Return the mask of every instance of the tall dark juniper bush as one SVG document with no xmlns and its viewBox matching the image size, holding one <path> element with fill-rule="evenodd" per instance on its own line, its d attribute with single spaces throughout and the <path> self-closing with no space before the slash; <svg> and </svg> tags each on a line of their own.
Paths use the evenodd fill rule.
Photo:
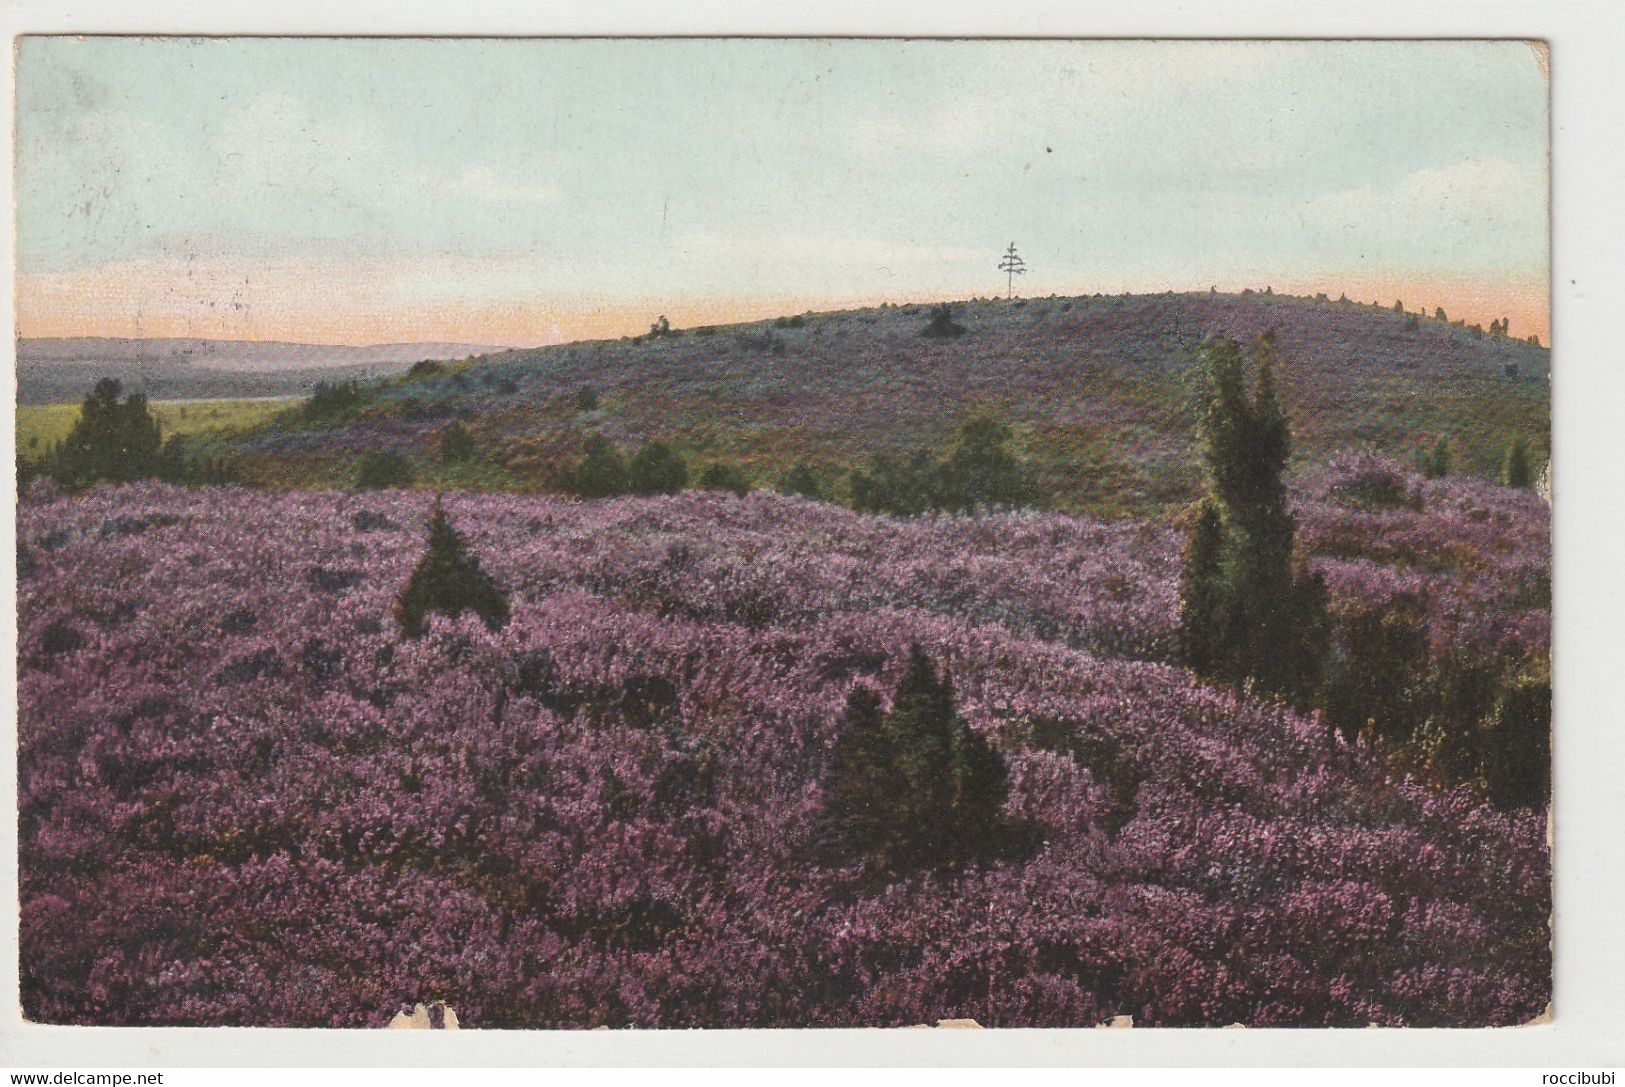
<svg viewBox="0 0 1625 1087">
<path fill-rule="evenodd" d="M 1517 435 L 1510 444 L 1506 456 L 1503 469 L 1504 482 L 1508 487 L 1519 488 L 1529 488 L 1533 482 L 1533 471 L 1527 442 L 1522 435 Z"/>
<path fill-rule="evenodd" d="M 1290 449 L 1290 430 L 1274 390 L 1275 341 L 1268 332 L 1259 342 L 1257 376 L 1249 395 L 1241 346 L 1229 336 L 1215 337 L 1204 348 L 1206 386 L 1201 424 L 1201 450 L 1208 478 L 1208 494 L 1199 507 L 1187 549 L 1181 596 L 1181 640 L 1187 664 L 1200 673 L 1239 686 L 1249 683 L 1262 691 L 1306 703 L 1317 694 L 1327 646 L 1324 585 L 1295 566 L 1293 551 L 1295 528 L 1283 476 Z"/>
<path fill-rule="evenodd" d="M 849 695 L 829 781 L 825 842 L 838 857 L 866 861 L 877 871 L 893 873 L 962 860 L 984 853 L 998 843 L 1008 785 L 1003 756 L 957 715 L 951 682 L 917 645 L 911 649 L 909 666 L 894 695 L 890 711 L 883 713 L 874 691 L 859 685 Z"/>
<path fill-rule="evenodd" d="M 417 638 L 422 634 L 429 613 L 438 613 L 452 618 L 471 610 L 492 630 L 505 626 L 510 614 L 509 604 L 501 588 L 480 566 L 478 560 L 467 553 L 462 536 L 452 527 L 438 497 L 430 521 L 428 549 L 416 564 L 396 601 L 395 618 L 406 637 Z"/>
</svg>

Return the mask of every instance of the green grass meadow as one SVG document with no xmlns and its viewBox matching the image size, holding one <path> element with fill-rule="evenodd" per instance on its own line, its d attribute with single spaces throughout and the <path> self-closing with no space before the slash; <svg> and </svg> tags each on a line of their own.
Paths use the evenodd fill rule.
<svg viewBox="0 0 1625 1087">
<path fill-rule="evenodd" d="M 271 399 L 241 399 L 154 401 L 151 405 L 165 438 L 176 434 L 193 435 L 216 434 L 222 435 L 249 430 L 296 402 L 297 398 Z M 21 455 L 38 458 L 66 439 L 79 415 L 80 405 L 75 402 L 44 405 L 18 405 L 16 420 L 16 450 Z"/>
</svg>

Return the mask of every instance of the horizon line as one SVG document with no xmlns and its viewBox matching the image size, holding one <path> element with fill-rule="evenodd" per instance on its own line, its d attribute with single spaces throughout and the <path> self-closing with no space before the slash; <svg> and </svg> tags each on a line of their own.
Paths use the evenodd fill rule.
<svg viewBox="0 0 1625 1087">
<path fill-rule="evenodd" d="M 1272 287 L 1220 290 L 1211 284 L 1208 288 L 1167 288 L 1160 290 L 1103 291 L 1005 296 L 978 294 L 956 297 L 936 295 L 902 300 L 884 299 L 878 301 L 832 300 L 823 308 L 785 309 L 778 313 L 710 321 L 696 321 L 680 327 L 686 328 L 754 324 L 781 316 L 843 313 L 894 306 L 927 304 L 931 300 L 956 304 L 1106 297 L 1149 297 L 1179 295 L 1292 298 L 1315 302 L 1320 295 L 1328 296 L 1328 304 L 1392 309 L 1378 298 L 1367 302 L 1340 292 L 1346 303 L 1329 297 L 1330 291 L 1300 292 L 1290 289 L 1275 291 Z M 441 338 L 371 340 L 360 342 L 291 339 L 284 336 L 214 336 L 194 334 L 124 335 L 82 331 L 33 336 L 22 332 L 21 312 L 16 314 L 14 341 L 38 343 L 81 339 L 151 343 L 188 341 L 359 350 L 439 345 L 482 348 L 487 353 L 526 350 L 595 342 L 614 342 L 643 335 L 642 331 L 601 335 L 588 334 L 530 344 L 506 343 L 476 343 L 469 340 Z M 752 300 L 730 300 L 742 308 L 761 308 L 773 302 L 772 295 Z M 1412 303 L 1404 311 L 1429 316 L 1426 308 Z M 645 299 L 627 299 L 622 305 L 648 304 Z M 789 297 L 779 300 L 781 304 L 795 304 Z M 1550 323 L 1548 293 L 1545 299 Z M 1550 330 L 1547 326 L 1545 339 L 1550 340 Z"/>
</svg>

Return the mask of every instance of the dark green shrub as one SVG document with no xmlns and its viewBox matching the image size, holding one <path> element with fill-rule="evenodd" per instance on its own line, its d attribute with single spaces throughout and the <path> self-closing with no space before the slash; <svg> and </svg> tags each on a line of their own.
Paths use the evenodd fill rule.
<svg viewBox="0 0 1625 1087">
<path fill-rule="evenodd" d="M 1218 665 L 1221 648 L 1219 643 L 1224 627 L 1224 594 L 1223 575 L 1224 539 L 1221 506 L 1211 496 L 1198 504 L 1184 550 L 1181 581 L 1179 638 L 1182 657 L 1188 667 L 1203 675 L 1212 674 Z"/>
<path fill-rule="evenodd" d="M 849 487 L 853 507 L 862 512 L 884 512 L 910 517 L 942 506 L 938 467 L 927 451 L 919 450 L 904 460 L 885 453 L 875 456 L 870 469 L 853 471 Z"/>
<path fill-rule="evenodd" d="M 817 500 L 822 498 L 821 489 L 817 475 L 810 465 L 805 462 L 801 462 L 792 467 L 781 479 L 778 489 L 781 493 Z"/>
<path fill-rule="evenodd" d="M 719 462 L 708 465 L 701 473 L 698 480 L 698 487 L 703 490 L 731 492 L 737 496 L 742 496 L 749 492 L 751 485 L 749 478 L 735 465 Z"/>
<path fill-rule="evenodd" d="M 236 481 L 236 474 L 230 461 L 218 456 L 210 456 L 206 448 L 199 449 L 188 436 L 176 434 L 169 437 L 164 443 L 155 473 L 158 478 L 177 484 L 212 486 L 225 485 Z"/>
<path fill-rule="evenodd" d="M 1384 462 L 1371 462 L 1363 466 L 1351 476 L 1341 480 L 1331 488 L 1330 496 L 1341 504 L 1358 508 L 1383 509 L 1409 508 L 1418 510 L 1422 508 L 1423 502 L 1420 490 L 1410 486 L 1404 473 L 1396 467 Z"/>
<path fill-rule="evenodd" d="M 16 457 L 17 492 L 19 499 L 25 496 L 32 483 L 41 475 L 41 469 L 38 463 L 32 459 L 19 454 Z"/>
<path fill-rule="evenodd" d="M 1369 733 L 1390 741 L 1405 742 L 1415 738 L 1430 709 L 1427 685 L 1429 658 L 1423 601 L 1403 596 L 1384 606 L 1352 609 L 1341 616 L 1337 625 L 1338 637 L 1329 662 L 1323 703 L 1327 722 L 1347 738 Z"/>
<path fill-rule="evenodd" d="M 586 498 L 600 498 L 628 493 L 629 485 L 628 469 L 625 459 L 609 439 L 601 435 L 592 435 L 587 441 L 583 456 L 571 474 L 570 487 L 576 494 Z"/>
<path fill-rule="evenodd" d="M 629 487 L 632 493 L 641 495 L 674 494 L 684 489 L 688 483 L 688 472 L 685 460 L 664 442 L 656 440 L 647 443 L 634 454 L 628 466 Z"/>
<path fill-rule="evenodd" d="M 833 851 L 856 857 L 873 857 L 882 854 L 892 829 L 892 776 L 893 752 L 878 697 L 870 687 L 858 685 L 849 692 L 834 753 L 828 789 L 825 833 Z"/>
<path fill-rule="evenodd" d="M 440 445 L 441 459 L 444 463 L 462 463 L 473 459 L 478 451 L 477 443 L 473 436 L 460 421 L 455 421 L 442 432 Z"/>
<path fill-rule="evenodd" d="M 481 569 L 477 559 L 468 554 L 461 536 L 452 527 L 438 498 L 430 522 L 428 548 L 413 569 L 396 602 L 395 617 L 400 629 L 409 638 L 420 637 L 429 613 L 437 613 L 454 618 L 466 611 L 473 611 L 491 630 L 499 629 L 509 620 L 509 607 L 506 597 L 494 580 Z"/>
<path fill-rule="evenodd" d="M 945 302 L 931 309 L 928 323 L 921 331 L 921 335 L 930 338 L 957 338 L 965 333 L 965 328 L 954 320 L 952 308 L 949 303 Z"/>
<path fill-rule="evenodd" d="M 444 373 L 445 367 L 441 362 L 433 360 L 423 360 L 413 364 L 408 371 L 406 376 L 410 379 L 418 379 L 434 377 Z"/>
<path fill-rule="evenodd" d="M 853 507 L 865 512 L 884 512 L 907 516 L 934 510 L 968 511 L 991 506 L 1017 507 L 1032 504 L 1035 496 L 1023 464 L 1007 451 L 1011 429 L 995 416 L 985 411 L 976 411 L 961 423 L 948 456 L 938 461 L 922 449 L 903 459 L 886 453 L 875 456 L 869 469 L 853 471 L 848 484 Z"/>
<path fill-rule="evenodd" d="M 584 386 L 578 390 L 575 396 L 575 406 L 578 411 L 587 412 L 597 410 L 600 402 L 598 394 L 593 388 Z"/>
<path fill-rule="evenodd" d="M 1425 477 L 1432 479 L 1444 478 L 1453 471 L 1453 454 L 1447 439 L 1440 437 L 1430 452 L 1423 452 L 1418 454 L 1418 468 Z"/>
<path fill-rule="evenodd" d="M 318 382 L 314 388 L 311 396 L 294 410 L 297 420 L 310 424 L 327 424 L 351 421 L 359 417 L 371 397 L 354 382 L 336 383 Z"/>
<path fill-rule="evenodd" d="M 1517 435 L 1510 445 L 1505 459 L 1503 471 L 1504 482 L 1508 487 L 1519 488 L 1528 488 L 1534 482 L 1528 447 L 1523 435 Z"/>
<path fill-rule="evenodd" d="M 1544 809 L 1549 804 L 1551 789 L 1551 752 L 1552 692 L 1549 679 L 1518 675 L 1504 690 L 1495 705 L 1486 745 L 1485 782 L 1491 801 L 1503 809 L 1525 808 Z"/>
<path fill-rule="evenodd" d="M 965 419 L 960 426 L 954 447 L 939 469 L 936 489 L 944 507 L 954 510 L 973 510 L 988 506 L 1019 507 L 1030 503 L 1032 495 L 1023 467 L 1007 450 L 1011 435 L 1010 427 L 991 413 L 977 412 Z"/>
<path fill-rule="evenodd" d="M 378 450 L 365 452 L 358 460 L 355 478 L 355 490 L 375 490 L 408 487 L 412 485 L 415 477 L 410 461 L 402 454 L 393 450 Z"/>
<path fill-rule="evenodd" d="M 43 653 L 54 656 L 74 652 L 83 647 L 84 639 L 78 630 L 62 622 L 53 622 L 42 631 L 41 648 Z"/>
</svg>

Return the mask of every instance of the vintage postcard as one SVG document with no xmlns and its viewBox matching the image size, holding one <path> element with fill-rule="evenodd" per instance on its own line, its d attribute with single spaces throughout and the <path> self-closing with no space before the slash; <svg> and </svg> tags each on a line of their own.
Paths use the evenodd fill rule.
<svg viewBox="0 0 1625 1087">
<path fill-rule="evenodd" d="M 21 1010 L 33 1024 L 511 1029 L 854 1027 L 1492 1027 L 1535 1023 L 1552 1009 L 1551 339 L 1548 276 L 1548 50 L 1528 41 L 181 38 L 23 36 L 15 51 L 18 836 Z"/>
</svg>

